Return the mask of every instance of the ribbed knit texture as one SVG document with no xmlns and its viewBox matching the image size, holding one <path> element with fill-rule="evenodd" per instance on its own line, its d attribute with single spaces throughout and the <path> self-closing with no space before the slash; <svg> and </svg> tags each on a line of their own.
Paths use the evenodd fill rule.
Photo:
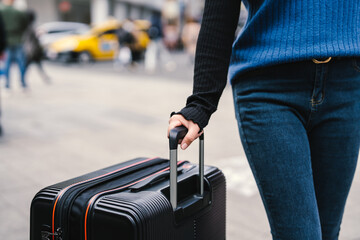
<svg viewBox="0 0 360 240">
<path fill-rule="evenodd" d="M 241 34 L 235 41 L 229 71 L 229 77 L 232 81 L 237 75 L 255 68 L 277 64 L 311 59 L 312 58 L 319 58 L 343 56 L 360 56 L 360 0 L 348 0 L 344 1 L 336 0 L 277 0 L 257 1 L 245 0 L 244 2 L 249 12 L 249 18 L 246 25 Z"/>
<path fill-rule="evenodd" d="M 317 58 L 360 56 L 360 0 L 243 0 L 249 14 L 246 24 L 234 42 L 234 36 L 239 16 L 240 0 L 206 0 L 203 18 L 197 48 L 195 62 L 193 95 L 188 98 L 186 107 L 179 112 L 187 119 L 196 122 L 202 129 L 206 126 L 212 113 L 216 110 L 220 97 L 227 81 L 227 75 L 231 83 L 235 79 L 241 80 L 241 74 L 262 67 Z"/>
</svg>

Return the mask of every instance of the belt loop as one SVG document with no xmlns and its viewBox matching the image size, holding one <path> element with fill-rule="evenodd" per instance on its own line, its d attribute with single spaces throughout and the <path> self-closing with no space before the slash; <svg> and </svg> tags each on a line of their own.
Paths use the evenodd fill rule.
<svg viewBox="0 0 360 240">
<path fill-rule="evenodd" d="M 330 62 L 332 59 L 332 57 L 330 57 L 324 60 L 318 60 L 314 58 L 311 60 L 316 64 L 324 64 Z"/>
</svg>

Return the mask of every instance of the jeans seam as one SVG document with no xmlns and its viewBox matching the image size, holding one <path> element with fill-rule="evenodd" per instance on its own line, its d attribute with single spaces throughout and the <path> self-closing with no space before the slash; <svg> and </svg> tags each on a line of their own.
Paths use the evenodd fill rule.
<svg viewBox="0 0 360 240">
<path fill-rule="evenodd" d="M 239 128 L 239 130 L 243 133 L 245 145 L 244 148 L 245 152 L 247 152 L 249 156 L 247 157 L 249 158 L 248 161 L 251 168 L 253 172 L 255 181 L 256 181 L 260 194 L 264 199 L 263 203 L 266 211 L 270 211 L 270 209 L 266 201 L 266 197 L 264 193 L 263 192 L 260 182 L 260 180 L 256 178 L 257 174 L 256 170 L 251 160 L 252 158 L 252 154 L 248 145 L 248 143 L 246 135 L 242 125 L 243 119 L 242 115 L 240 111 L 240 106 L 238 107 L 236 105 L 234 106 L 238 108 L 237 110 L 237 116 L 239 123 L 238 122 Z M 269 221 L 270 223 L 273 227 L 273 229 L 275 232 L 273 233 L 274 237 L 277 235 L 277 230 L 272 217 L 271 214 L 268 214 Z M 238 95 L 236 87 L 234 86 L 235 93 L 235 97 Z M 234 99 L 236 103 L 236 101 L 238 100 Z M 245 149 L 246 147 L 246 151 Z"/>
<path fill-rule="evenodd" d="M 316 101 L 314 101 L 314 99 L 316 91 L 316 85 L 319 79 L 318 78 L 318 64 L 316 67 L 315 78 L 314 85 L 310 101 L 311 105 L 311 108 L 315 106 L 316 105 Z"/>
<path fill-rule="evenodd" d="M 318 76 L 318 69 L 316 69 L 316 74 L 315 78 L 314 87 L 310 102 L 311 105 L 308 120 L 306 124 L 305 128 L 308 132 L 309 129 L 307 128 L 309 128 L 312 117 L 312 113 L 316 112 L 317 110 L 317 108 L 316 107 L 322 103 L 324 101 L 325 97 L 325 93 L 326 83 L 328 76 L 328 65 L 325 64 L 320 66 L 323 68 L 320 70 L 324 72 L 323 77 L 322 85 L 322 89 L 321 93 L 322 95 L 320 100 L 316 101 L 314 101 L 314 97 L 316 88 L 316 83 L 319 81 Z M 318 64 L 317 67 L 319 66 Z"/>
<path fill-rule="evenodd" d="M 360 72 L 360 66 L 358 66 L 357 61 L 357 59 L 355 58 L 353 58 L 352 63 L 353 67 L 355 71 Z"/>
<path fill-rule="evenodd" d="M 307 128 L 309 128 L 312 115 L 313 112 L 310 108 L 310 111 L 308 119 L 306 124 L 305 129 L 306 131 L 310 130 Z"/>
<path fill-rule="evenodd" d="M 312 106 L 313 107 L 320 104 L 324 101 L 325 97 L 325 87 L 328 74 L 328 67 L 329 66 L 325 65 L 320 66 L 323 68 L 320 70 L 324 72 L 323 79 L 323 84 L 321 94 L 322 95 L 320 100 L 316 100 L 315 102 L 314 97 L 316 88 L 316 84 L 319 80 L 317 75 L 317 71 L 316 74 L 315 79 L 313 92 L 312 95 L 310 102 Z M 360 69 L 359 70 L 360 72 Z"/>
<path fill-rule="evenodd" d="M 323 78 L 322 84 L 323 83 L 322 88 L 321 95 L 322 93 L 322 98 L 316 103 L 317 105 L 322 103 L 324 101 L 325 97 L 325 93 L 326 83 L 328 75 L 328 65 L 324 64 L 326 65 L 323 65 L 323 69 L 324 73 Z"/>
</svg>

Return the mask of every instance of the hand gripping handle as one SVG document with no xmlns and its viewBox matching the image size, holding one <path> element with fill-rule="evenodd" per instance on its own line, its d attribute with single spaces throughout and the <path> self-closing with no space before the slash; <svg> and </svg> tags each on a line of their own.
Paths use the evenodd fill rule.
<svg viewBox="0 0 360 240">
<path fill-rule="evenodd" d="M 170 159 L 170 201 L 172 205 L 174 210 L 177 208 L 177 201 L 178 203 L 177 194 L 177 170 L 178 152 L 177 154 L 178 144 L 179 140 L 184 138 L 188 131 L 187 127 L 182 126 L 174 128 L 170 131 L 169 137 Z M 204 133 L 199 138 L 199 174 L 200 182 L 199 180 L 200 185 L 199 189 L 201 190 L 199 194 L 202 198 L 204 194 Z"/>
</svg>

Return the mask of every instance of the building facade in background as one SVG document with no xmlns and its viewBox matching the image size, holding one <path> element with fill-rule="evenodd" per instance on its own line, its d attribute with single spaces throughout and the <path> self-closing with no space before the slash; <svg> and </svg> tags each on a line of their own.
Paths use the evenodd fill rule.
<svg viewBox="0 0 360 240">
<path fill-rule="evenodd" d="M 46 22 L 59 21 L 67 21 L 80 22 L 89 24 L 103 22 L 110 16 L 112 16 L 119 20 L 130 19 L 146 19 L 150 20 L 151 16 L 155 13 L 162 13 L 164 4 L 168 0 L 44 0 L 17 0 L 17 4 L 22 8 L 27 8 L 33 10 L 37 13 L 37 24 L 41 24 Z M 186 13 L 198 17 L 201 15 L 204 3 L 205 0 L 174 0 L 179 4 L 180 9 L 184 9 L 183 6 L 186 6 Z"/>
</svg>

